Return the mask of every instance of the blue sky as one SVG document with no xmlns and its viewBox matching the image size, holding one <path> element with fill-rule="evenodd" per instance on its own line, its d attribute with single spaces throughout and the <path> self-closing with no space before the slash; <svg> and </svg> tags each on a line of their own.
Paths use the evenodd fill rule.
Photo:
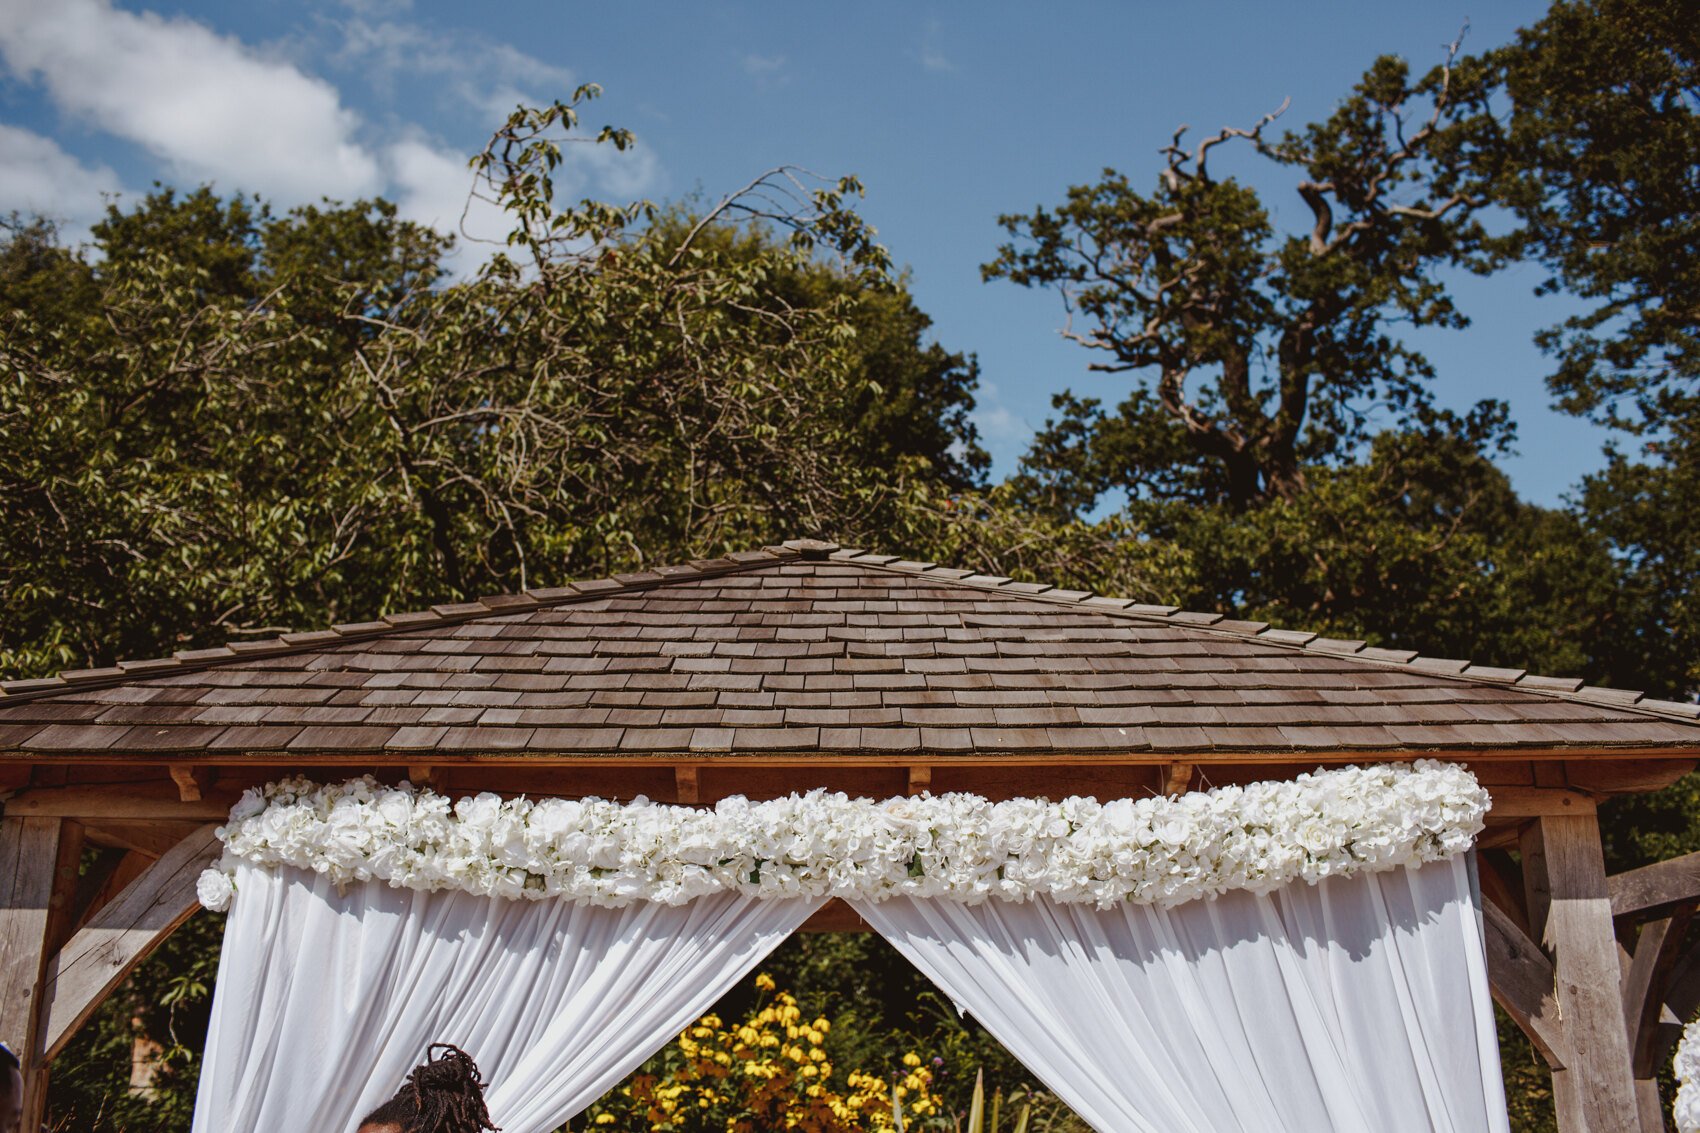
<svg viewBox="0 0 1700 1133">
<path fill-rule="evenodd" d="M 74 234 L 98 212 L 104 192 L 134 196 L 155 181 L 254 191 L 284 205 L 317 198 L 385 194 L 417 220 L 453 225 L 470 182 L 463 163 L 518 99 L 546 100 L 588 80 L 607 90 L 587 119 L 631 127 L 640 144 L 628 157 L 576 150 L 570 188 L 606 196 L 719 196 L 770 166 L 792 162 L 831 176 L 854 171 L 869 187 L 864 211 L 912 278 L 912 289 L 946 347 L 977 352 L 985 375 L 978 421 L 999 473 L 1010 471 L 1057 389 L 1068 387 L 1115 402 L 1129 379 L 1087 374 L 1085 352 L 1060 340 L 1061 308 L 1056 296 L 978 280 L 1000 239 L 996 215 L 1054 201 L 1110 164 L 1147 183 L 1157 171 L 1157 149 L 1181 122 L 1202 130 L 1249 124 L 1290 96 L 1292 126 L 1324 116 L 1378 52 L 1397 53 L 1426 68 L 1470 16 L 1469 49 L 1501 43 L 1545 5 L 1497 0 L 1486 14 L 1449 2 L 1074 3 L 906 4 L 407 3 L 402 0 L 250 0 L 237 4 L 78 0 L 0 0 L 0 210 L 49 211 Z M 1506 463 L 1519 492 L 1550 504 L 1600 463 L 1601 430 L 1551 411 L 1532 331 L 1563 316 L 1562 300 L 1533 298 L 1539 270 L 1523 268 L 1457 286 L 1471 329 L 1423 335 L 1442 402 L 1461 407 L 1488 395 L 1508 400 L 1521 427 L 1520 454 Z M 1277 222 L 1303 224 L 1302 202 L 1270 185 Z M 471 216 L 474 231 L 489 231 L 489 218 Z"/>
</svg>

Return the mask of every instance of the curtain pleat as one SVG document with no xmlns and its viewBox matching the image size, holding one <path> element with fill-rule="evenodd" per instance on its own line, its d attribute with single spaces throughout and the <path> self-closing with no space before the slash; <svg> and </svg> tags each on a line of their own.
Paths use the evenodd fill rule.
<svg viewBox="0 0 1700 1133">
<path fill-rule="evenodd" d="M 485 1076 L 491 1118 L 508 1133 L 548 1133 L 611 1088 L 710 1006 L 823 903 L 810 899 L 765 901 L 724 893 L 673 906 L 644 901 L 611 909 L 561 900 L 505 900 L 453 892 L 418 892 L 369 881 L 341 891 L 316 873 L 239 866 L 238 893 L 227 924 L 193 1126 L 195 1133 L 340 1133 L 395 1092 L 432 1042 L 452 1042 L 474 1056 Z"/>
<path fill-rule="evenodd" d="M 1173 907 L 1062 905 L 1046 899 L 973 905 L 905 898 L 855 905 L 860 914 L 1100 1133 L 1503 1133 L 1508 1129 L 1471 855 L 1425 865 L 1286 887 L 1267 894 L 1237 892 Z"/>
</svg>

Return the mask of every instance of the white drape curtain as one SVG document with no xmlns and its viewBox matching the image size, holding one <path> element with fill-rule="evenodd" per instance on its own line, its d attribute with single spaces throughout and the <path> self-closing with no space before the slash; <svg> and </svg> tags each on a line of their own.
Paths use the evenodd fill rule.
<svg viewBox="0 0 1700 1133">
<path fill-rule="evenodd" d="M 593 1101 L 681 1031 L 820 906 L 816 900 L 761 901 L 733 894 L 709 896 L 675 907 L 642 900 L 617 910 L 561 901 L 504 900 L 455 892 L 420 893 L 371 881 L 341 891 L 315 873 L 242 865 L 225 938 L 193 1125 L 195 1133 L 342 1133 L 396 1090 L 433 1041 L 452 1042 L 473 1054 L 490 1086 L 485 1096 L 493 1119 L 507 1133 L 546 1133 Z"/>
<path fill-rule="evenodd" d="M 1294 884 L 1264 896 L 1238 892 L 1165 909 L 1127 905 L 1108 910 L 1051 902 L 964 904 L 903 898 L 856 906 L 860 914 L 1100 1133 L 1405 1133 L 1505 1133 L 1508 1129 L 1471 856 L 1312 885 Z"/>
</svg>

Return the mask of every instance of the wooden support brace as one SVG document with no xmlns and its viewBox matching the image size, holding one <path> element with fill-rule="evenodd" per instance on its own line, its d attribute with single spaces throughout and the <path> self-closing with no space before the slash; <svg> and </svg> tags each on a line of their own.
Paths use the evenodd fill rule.
<svg viewBox="0 0 1700 1133">
<path fill-rule="evenodd" d="M 928 765 L 912 765 L 908 767 L 907 778 L 907 794 L 913 796 L 922 794 L 930 790 L 932 775 L 932 767 Z"/>
<path fill-rule="evenodd" d="M 48 964 L 44 978 L 44 1051 L 47 1058 L 53 1058 L 121 980 L 199 908 L 195 884 L 201 872 L 217 860 L 222 850 L 210 823 L 175 846 L 138 876 L 81 928 Z"/>
<path fill-rule="evenodd" d="M 1663 1062 L 1661 1055 L 1666 1045 L 1664 987 L 1686 936 L 1691 909 L 1643 924 L 1637 935 L 1633 952 L 1623 965 L 1622 996 L 1643 1133 L 1663 1133 L 1664 1123 L 1657 1076 Z"/>
<path fill-rule="evenodd" d="M 1614 916 L 1640 918 L 1662 917 L 1678 906 L 1700 903 L 1700 853 L 1693 853 L 1611 876 L 1607 882 Z"/>
<path fill-rule="evenodd" d="M 1554 1081 L 1561 1133 L 1604 1133 L 1625 1128 L 1627 1118 L 1638 1111 L 1620 984 L 1621 977 L 1597 822 L 1592 815 L 1554 815 L 1535 819 L 1535 837 L 1525 840 L 1525 870 L 1533 893 L 1543 893 L 1547 903 L 1543 940 L 1553 957 L 1556 996 L 1571 1057 L 1561 1075 L 1555 1072 Z M 1530 901 L 1530 922 L 1536 924 L 1535 901 Z M 1538 844 L 1539 853 L 1531 860 L 1529 849 Z"/>
<path fill-rule="evenodd" d="M 409 783 L 416 787 L 427 786 L 433 782 L 434 766 L 430 764 L 409 764 L 407 770 L 407 776 Z"/>
<path fill-rule="evenodd" d="M 1187 763 L 1170 763 L 1167 769 L 1165 778 L 1164 793 L 1168 795 L 1174 795 L 1186 792 L 1189 788 L 1192 780 L 1195 768 L 1193 764 Z"/>
<path fill-rule="evenodd" d="M 169 765 L 169 772 L 178 789 L 180 802 L 191 803 L 202 801 L 204 788 L 210 785 L 211 777 L 207 770 L 184 764 L 174 764 Z"/>
<path fill-rule="evenodd" d="M 674 768 L 676 802 L 682 805 L 696 805 L 699 801 L 699 772 L 696 766 L 679 765 Z"/>
<path fill-rule="evenodd" d="M 1521 1028 L 1553 1071 L 1563 1071 L 1571 1058 L 1556 996 L 1553 966 L 1536 943 L 1527 937 L 1510 915 L 1492 898 L 1483 904 L 1487 964 L 1493 998 Z"/>
</svg>

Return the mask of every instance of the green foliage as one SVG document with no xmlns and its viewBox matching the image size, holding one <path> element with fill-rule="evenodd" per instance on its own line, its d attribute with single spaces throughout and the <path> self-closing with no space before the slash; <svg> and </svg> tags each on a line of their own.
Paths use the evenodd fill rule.
<svg viewBox="0 0 1700 1133">
<path fill-rule="evenodd" d="M 1113 459 L 1097 453 L 1097 479 L 1145 498 L 1231 503 L 1235 508 L 1300 494 L 1311 466 L 1352 459 L 1369 438 L 1374 418 L 1420 422 L 1430 404 L 1428 361 L 1390 334 L 1389 325 L 1465 326 L 1440 281 L 1443 268 L 1486 271 L 1497 263 L 1497 246 L 1473 215 L 1483 201 L 1477 176 L 1460 154 L 1480 127 L 1481 68 L 1444 66 L 1414 80 L 1401 59 L 1380 58 L 1331 117 L 1273 142 L 1263 136 L 1275 113 L 1250 130 L 1227 129 L 1187 150 L 1177 132 L 1150 193 L 1141 193 L 1127 175 L 1108 169 L 1097 183 L 1069 188 L 1063 205 L 1001 218 L 1012 239 L 983 270 L 986 277 L 1059 290 L 1071 315 L 1067 336 L 1104 357 L 1093 369 L 1133 375 L 1137 389 L 1110 423 Z M 1303 231 L 1279 232 L 1258 192 L 1232 177 L 1219 179 L 1209 169 L 1214 147 L 1243 143 L 1281 174 L 1295 177 L 1312 223 Z M 1421 126 L 1406 124 L 1420 110 Z"/>
<path fill-rule="evenodd" d="M 202 912 L 179 929 L 106 1000 L 52 1065 L 50 1127 L 57 1133 L 187 1133 L 191 1125 L 200 1061 L 209 1018 L 211 994 L 225 917 Z"/>
<path fill-rule="evenodd" d="M 1496 191 L 1526 222 L 1519 236 L 1523 253 L 1536 256 L 1554 272 L 1544 289 L 1587 300 L 1589 309 L 1541 336 L 1560 364 L 1550 381 L 1564 409 L 1597 415 L 1630 430 L 1659 432 L 1674 418 L 1694 416 L 1695 381 L 1700 378 L 1700 338 L 1695 337 L 1700 298 L 1700 42 L 1692 6 L 1680 0 L 1557 0 L 1544 18 L 1487 58 L 1510 103 L 1509 129 L 1483 159 L 1502 170 Z"/>
<path fill-rule="evenodd" d="M 399 219 L 384 201 L 304 208 L 274 219 L 261 204 L 163 190 L 97 228 L 94 256 L 62 250 L 42 226 L 13 225 L 0 252 L 0 582 L 10 599 L 0 670 L 19 676 L 336 621 L 763 544 L 790 535 L 866 536 L 895 527 L 899 501 L 976 484 L 986 464 L 967 418 L 976 377 L 972 361 L 925 342 L 927 319 L 885 274 L 884 254 L 844 204 L 853 182 L 815 188 L 781 170 L 697 218 L 637 204 L 554 207 L 549 175 L 574 115 L 560 105 L 516 113 L 481 161 L 486 186 L 515 216 L 514 259 L 500 252 L 470 280 L 442 277 L 446 239 Z M 792 212 L 762 205 L 789 190 Z"/>
</svg>

